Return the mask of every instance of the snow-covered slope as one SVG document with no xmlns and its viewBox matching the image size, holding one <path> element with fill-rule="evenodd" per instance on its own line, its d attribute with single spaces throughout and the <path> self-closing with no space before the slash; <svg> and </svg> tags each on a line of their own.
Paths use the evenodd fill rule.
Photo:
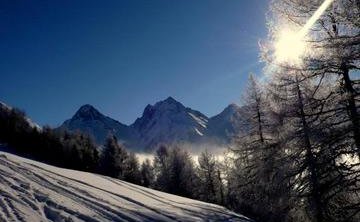
<svg viewBox="0 0 360 222">
<path fill-rule="evenodd" d="M 220 206 L 172 195 L 124 182 L 123 181 L 89 173 L 59 168 L 23 158 L 4 152 L 0 152 L 0 221 L 89 221 L 93 222 L 116 221 L 249 221 L 244 217 L 234 213 Z"/>
</svg>

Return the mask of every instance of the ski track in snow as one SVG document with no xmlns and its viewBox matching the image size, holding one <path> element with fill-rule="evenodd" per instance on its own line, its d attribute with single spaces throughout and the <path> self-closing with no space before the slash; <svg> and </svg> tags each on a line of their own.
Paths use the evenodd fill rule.
<svg viewBox="0 0 360 222">
<path fill-rule="evenodd" d="M 15 221 L 88 221 L 92 222 L 115 221 L 238 221 L 242 222 L 249 221 L 246 217 L 232 212 L 223 207 L 173 195 L 142 187 L 116 179 L 84 172 L 60 168 L 23 158 L 4 152 L 0 152 L 0 222 Z"/>
</svg>

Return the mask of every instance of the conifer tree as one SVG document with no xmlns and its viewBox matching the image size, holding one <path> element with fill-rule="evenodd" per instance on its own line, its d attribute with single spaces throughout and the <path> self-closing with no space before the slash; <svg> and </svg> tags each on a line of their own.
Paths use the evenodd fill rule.
<svg viewBox="0 0 360 222">
<path fill-rule="evenodd" d="M 198 158 L 198 165 L 199 187 L 199 198 L 207 202 L 211 202 L 215 203 L 220 202 L 218 193 L 220 188 L 220 183 L 219 178 L 217 174 L 217 165 L 214 156 L 211 154 L 206 150 L 202 152 Z"/>
<path fill-rule="evenodd" d="M 283 171 L 286 167 L 281 160 L 284 151 L 280 145 L 280 139 L 273 127 L 275 123 L 278 124 L 278 120 L 273 118 L 272 112 L 269 108 L 269 102 L 265 91 L 255 79 L 252 75 L 249 79 L 249 85 L 245 96 L 244 113 L 246 133 L 239 136 L 236 141 L 236 148 L 234 149 L 235 159 L 232 180 L 229 188 L 235 197 L 237 204 L 237 209 L 249 216 L 258 220 L 277 221 L 287 221 L 286 215 L 289 208 L 287 204 L 290 194 L 288 185 Z"/>
<path fill-rule="evenodd" d="M 139 162 L 136 156 L 133 152 L 130 152 L 124 162 L 124 167 L 121 179 L 125 180 L 125 181 L 137 184 L 141 184 L 141 179 Z"/>
<path fill-rule="evenodd" d="M 102 154 L 101 163 L 101 170 L 103 174 L 116 178 L 122 178 L 124 171 L 124 163 L 128 156 L 128 155 L 126 151 L 122 146 L 118 144 L 117 138 L 114 136 L 110 136 L 107 140 Z"/>
<path fill-rule="evenodd" d="M 141 185 L 147 187 L 149 187 L 153 185 L 154 181 L 154 169 L 149 159 L 146 159 L 141 165 L 140 174 L 141 172 Z"/>
</svg>

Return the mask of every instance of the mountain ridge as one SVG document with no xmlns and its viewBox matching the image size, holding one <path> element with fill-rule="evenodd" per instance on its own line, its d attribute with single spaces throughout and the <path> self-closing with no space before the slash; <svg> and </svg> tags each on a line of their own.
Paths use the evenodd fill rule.
<svg viewBox="0 0 360 222">
<path fill-rule="evenodd" d="M 112 134 L 118 137 L 119 140 L 131 149 L 140 150 L 151 151 L 161 144 L 202 144 L 211 142 L 220 145 L 225 145 L 231 142 L 231 137 L 239 132 L 241 120 L 241 107 L 233 103 L 229 105 L 219 114 L 212 117 L 208 117 L 199 111 L 190 108 L 183 105 L 172 97 L 169 97 L 164 100 L 159 101 L 152 105 L 148 104 L 144 109 L 142 116 L 137 118 L 132 124 L 128 125 L 122 123 L 103 114 L 90 104 L 86 104 L 80 107 L 78 111 L 69 119 L 65 121 L 59 128 L 71 131 L 79 130 L 93 136 L 95 140 L 98 144 L 104 144 L 106 137 Z"/>
</svg>

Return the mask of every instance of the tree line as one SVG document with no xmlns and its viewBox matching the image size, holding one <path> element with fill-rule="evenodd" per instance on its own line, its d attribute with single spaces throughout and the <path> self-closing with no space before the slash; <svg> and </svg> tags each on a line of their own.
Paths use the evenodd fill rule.
<svg viewBox="0 0 360 222">
<path fill-rule="evenodd" d="M 10 148 L 14 153 L 47 163 L 57 166 L 72 169 L 97 173 L 140 185 L 183 196 L 202 200 L 214 203 L 224 203 L 224 192 L 219 184 L 223 184 L 222 177 L 219 166 L 220 163 L 216 162 L 215 157 L 206 151 L 199 158 L 197 167 L 192 157 L 188 152 L 176 147 L 170 148 L 164 145 L 160 146 L 156 151 L 153 160 L 147 159 L 140 163 L 134 152 L 130 152 L 121 144 L 120 144 L 115 136 L 110 135 L 101 149 L 94 143 L 90 136 L 79 132 L 69 132 L 65 130 L 55 130 L 48 127 L 38 128 L 33 126 L 29 121 L 24 112 L 16 108 L 5 108 L 1 105 L 0 110 L 0 142 Z"/>
<path fill-rule="evenodd" d="M 32 125 L 27 118 L 24 112 L 16 108 L 5 108 L 0 109 L 0 142 L 4 143 L 10 147 L 15 152 L 22 155 L 54 165 L 67 168 L 92 172 L 96 172 L 98 167 L 99 153 L 97 147 L 89 136 L 81 133 L 80 132 L 72 133 L 65 131 L 58 131 L 46 126 L 41 129 Z"/>
</svg>

